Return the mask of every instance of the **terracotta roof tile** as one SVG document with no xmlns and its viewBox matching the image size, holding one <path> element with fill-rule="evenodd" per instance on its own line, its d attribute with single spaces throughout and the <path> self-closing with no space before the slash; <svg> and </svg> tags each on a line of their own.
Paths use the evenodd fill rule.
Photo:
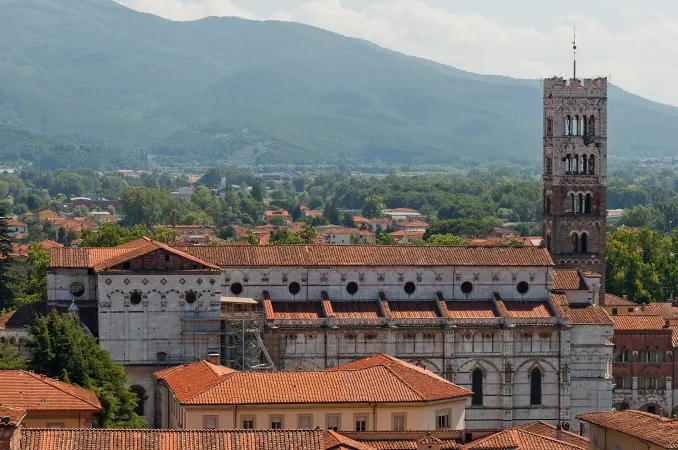
<svg viewBox="0 0 678 450">
<path fill-rule="evenodd" d="M 224 450 L 333 450 L 325 445 L 325 432 L 320 430 L 194 430 L 112 429 L 41 429 L 23 428 L 21 432 L 21 450 L 69 450 L 73 449 L 90 450 L 108 449 L 145 450 L 219 449 Z"/>
<path fill-rule="evenodd" d="M 380 318 L 382 315 L 378 302 L 374 301 L 336 301 L 332 303 L 332 308 L 336 317 L 343 318 Z"/>
<path fill-rule="evenodd" d="M 617 315 L 613 317 L 615 331 L 630 330 L 661 330 L 665 328 L 666 322 L 664 318 L 658 315 L 634 314 L 629 314 L 627 315 Z"/>
<path fill-rule="evenodd" d="M 612 325 L 613 321 L 607 313 L 604 308 L 597 306 L 590 305 L 586 306 L 571 304 L 566 314 L 566 316 L 571 324 L 601 324 Z"/>
<path fill-rule="evenodd" d="M 26 409 L 0 405 L 0 418 L 9 418 L 9 421 L 7 422 L 0 421 L 0 428 L 5 427 L 18 425 L 27 413 Z"/>
<path fill-rule="evenodd" d="M 392 319 L 393 318 L 432 318 L 441 317 L 435 301 L 387 301 Z"/>
<path fill-rule="evenodd" d="M 462 447 L 468 450 L 502 450 L 506 449 L 521 450 L 578 450 L 587 449 L 587 446 L 583 446 L 579 443 L 575 444 L 542 435 L 516 427 L 507 429 L 498 433 L 482 438 Z"/>
<path fill-rule="evenodd" d="M 606 293 L 605 296 L 605 306 L 637 306 L 635 303 L 627 299 L 622 298 L 612 294 Z"/>
<path fill-rule="evenodd" d="M 540 420 L 538 421 L 532 422 L 516 426 L 515 428 L 519 429 L 543 436 L 555 439 L 556 437 L 556 426 Z M 580 447 L 584 449 L 588 449 L 588 439 L 584 437 L 571 432 L 562 430 L 561 433 L 561 440 L 567 443 Z"/>
<path fill-rule="evenodd" d="M 613 430 L 648 441 L 661 447 L 668 448 L 678 448 L 678 420 L 672 420 L 648 413 L 634 410 L 626 410 L 624 411 L 604 412 L 581 414 L 577 416 L 578 419 L 609 429 Z"/>
<path fill-rule="evenodd" d="M 652 302 L 643 306 L 645 307 L 644 312 L 648 314 L 656 315 L 660 315 L 666 319 L 678 319 L 678 307 L 674 306 L 672 302 Z"/>
<path fill-rule="evenodd" d="M 517 318 L 521 317 L 538 318 L 547 318 L 555 316 L 548 302 L 530 301 L 503 301 L 505 307 L 507 311 L 508 317 Z"/>
<path fill-rule="evenodd" d="M 500 317 L 492 301 L 446 301 L 445 304 L 450 318 L 487 318 Z"/>
<path fill-rule="evenodd" d="M 553 260 L 544 248 L 510 247 L 437 246 L 415 246 L 335 245 L 281 245 L 264 247 L 250 246 L 204 246 L 184 247 L 179 249 L 200 259 L 224 267 L 319 266 L 364 266 L 368 267 L 383 266 L 413 266 L 418 267 L 455 266 L 553 266 Z"/>
<path fill-rule="evenodd" d="M 194 395 L 204 390 L 210 386 L 220 381 L 226 376 L 236 373 L 236 371 L 222 366 L 214 365 L 206 361 L 201 360 L 190 364 L 162 370 L 155 373 L 156 378 L 164 380 L 172 390 L 179 401 L 184 401 Z"/>
<path fill-rule="evenodd" d="M 426 370 L 384 355 L 378 355 L 363 361 L 323 371 L 239 372 L 225 372 L 218 376 L 209 374 L 203 369 L 196 371 L 197 363 L 181 367 L 170 373 L 163 372 L 165 381 L 181 402 L 188 404 L 245 404 L 355 402 L 417 402 L 466 397 L 471 393 Z"/>
<path fill-rule="evenodd" d="M 365 444 L 354 440 L 332 430 L 326 431 L 324 436 L 325 444 L 325 449 L 330 450 L 374 450 L 374 447 Z"/>
<path fill-rule="evenodd" d="M 309 301 L 281 302 L 275 301 L 271 301 L 271 314 L 269 319 L 314 319 L 323 318 L 324 316 L 321 302 Z"/>
<path fill-rule="evenodd" d="M 18 227 L 27 227 L 27 224 L 24 223 L 14 219 L 5 219 L 7 226 Z"/>
<path fill-rule="evenodd" d="M 553 274 L 553 290 L 589 290 L 579 270 L 577 269 L 554 269 Z"/>
<path fill-rule="evenodd" d="M 31 411 L 38 410 L 58 410 L 97 411 L 101 410 L 101 404 L 94 392 L 68 383 L 60 382 L 44 376 L 20 370 L 1 370 L 0 375 L 0 404 L 21 408 Z"/>
</svg>

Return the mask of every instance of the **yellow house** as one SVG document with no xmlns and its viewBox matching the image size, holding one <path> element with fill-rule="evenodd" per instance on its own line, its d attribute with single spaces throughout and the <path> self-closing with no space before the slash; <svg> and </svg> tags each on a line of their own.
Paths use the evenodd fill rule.
<svg viewBox="0 0 678 450">
<path fill-rule="evenodd" d="M 633 410 L 592 413 L 578 415 L 577 418 L 588 423 L 589 450 L 653 450 L 678 449 L 678 421 L 645 412 Z"/>
<path fill-rule="evenodd" d="M 465 426 L 465 402 L 472 392 L 455 385 L 427 370 L 386 355 L 376 355 L 369 358 L 321 371 L 240 372 L 205 361 L 171 368 L 155 373 L 161 388 L 162 428 L 197 429 L 311 429 L 318 428 L 339 431 L 362 431 L 460 429 Z"/>
<path fill-rule="evenodd" d="M 620 314 L 626 314 L 635 312 L 639 305 L 631 301 L 626 298 L 623 298 L 610 294 L 605 293 L 605 303 L 606 304 L 602 305 L 608 314 L 608 315 L 613 316 Z"/>
<path fill-rule="evenodd" d="M 0 405 L 26 411 L 21 422 L 23 426 L 35 428 L 87 428 L 92 427 L 92 415 L 102 409 L 101 403 L 94 392 L 77 386 L 55 380 L 48 377 L 21 370 L 0 370 Z"/>
</svg>

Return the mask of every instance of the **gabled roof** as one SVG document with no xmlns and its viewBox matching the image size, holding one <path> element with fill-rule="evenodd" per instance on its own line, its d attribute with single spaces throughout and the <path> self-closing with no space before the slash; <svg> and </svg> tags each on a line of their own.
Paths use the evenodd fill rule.
<svg viewBox="0 0 678 450">
<path fill-rule="evenodd" d="M 99 412 L 102 407 L 95 393 L 89 390 L 70 384 L 58 381 L 44 376 L 21 370 L 1 370 L 0 375 L 0 404 L 25 409 L 29 411 L 40 410 L 53 410 L 60 411 L 67 410 L 88 411 Z"/>
<path fill-rule="evenodd" d="M 325 442 L 325 450 L 374 450 L 374 448 L 363 443 L 358 442 L 332 430 L 326 431 L 324 436 Z"/>
<path fill-rule="evenodd" d="M 554 269 L 553 274 L 553 290 L 589 290 L 581 273 L 578 269 Z"/>
<path fill-rule="evenodd" d="M 106 270 L 135 258 L 160 249 L 212 270 L 219 271 L 219 267 L 182 251 L 146 237 L 143 237 L 113 248 L 56 248 L 50 250 L 50 268 L 91 268 L 97 271 Z"/>
<path fill-rule="evenodd" d="M 538 420 L 538 421 L 528 423 L 517 426 L 513 428 L 519 429 L 543 436 L 555 439 L 557 434 L 557 427 L 545 421 Z M 567 443 L 578 446 L 585 449 L 588 449 L 588 439 L 572 432 L 561 430 L 561 440 Z"/>
<path fill-rule="evenodd" d="M 636 314 L 629 314 L 627 315 L 617 315 L 613 317 L 614 325 L 614 331 L 641 330 L 661 330 L 666 328 L 666 322 L 664 318 L 658 315 Z"/>
<path fill-rule="evenodd" d="M 674 306 L 673 302 L 652 302 L 644 305 L 644 312 L 648 314 L 660 315 L 666 319 L 678 319 L 678 307 Z"/>
<path fill-rule="evenodd" d="M 23 428 L 21 432 L 21 450 L 115 449 L 136 450 L 173 450 L 196 449 L 245 450 L 336 450 L 343 448 L 327 444 L 326 432 L 319 430 L 219 430 L 145 429 L 41 429 Z M 346 450 L 373 450 L 369 447 L 357 447 L 345 446 Z"/>
<path fill-rule="evenodd" d="M 220 405 L 256 404 L 327 403 L 406 402 L 423 402 L 467 397 L 472 393 L 426 370 L 385 355 L 378 355 L 351 364 L 321 371 L 239 372 L 223 367 L 211 365 L 203 361 L 179 367 L 172 371 L 161 371 L 155 375 L 164 381 L 180 402 L 187 404 Z"/>
<path fill-rule="evenodd" d="M 588 445 L 575 444 L 542 435 L 517 427 L 507 429 L 503 431 L 475 441 L 462 447 L 465 450 L 503 450 L 507 449 L 518 450 L 578 450 L 587 449 Z"/>
<path fill-rule="evenodd" d="M 584 306 L 575 304 L 570 304 L 568 309 L 565 314 L 571 324 L 590 325 L 600 324 L 607 325 L 613 325 L 613 321 L 607 313 L 604 308 L 599 306 L 589 305 Z"/>
<path fill-rule="evenodd" d="M 18 425 L 25 416 L 26 416 L 27 412 L 25 409 L 0 405 L 0 428 L 5 427 L 10 427 Z M 4 421 L 3 418 L 7 418 Z"/>
<path fill-rule="evenodd" d="M 638 306 L 635 303 L 627 299 L 619 297 L 615 295 L 606 293 L 605 296 L 605 306 Z"/>
<path fill-rule="evenodd" d="M 547 249 L 532 247 L 487 247 L 465 246 L 389 246 L 367 245 L 280 245 L 276 246 L 209 246 L 177 247 L 182 251 L 200 259 L 222 267 L 324 266 L 326 267 L 339 266 L 360 267 L 401 266 L 427 267 L 458 266 L 554 266 Z"/>
<path fill-rule="evenodd" d="M 579 419 L 595 425 L 620 432 L 649 442 L 665 448 L 678 448 L 678 420 L 673 420 L 645 412 L 634 410 L 627 410 L 623 411 L 602 412 L 582 414 L 575 416 Z"/>
</svg>

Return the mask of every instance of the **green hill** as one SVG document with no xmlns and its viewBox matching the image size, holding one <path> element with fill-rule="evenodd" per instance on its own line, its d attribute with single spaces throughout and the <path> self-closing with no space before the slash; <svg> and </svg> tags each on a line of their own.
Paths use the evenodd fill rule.
<svg viewBox="0 0 678 450">
<path fill-rule="evenodd" d="M 232 18 L 211 18 L 193 22 L 173 22 L 125 8 L 108 0 L 0 0 L 0 123 L 83 143 L 142 150 L 183 160 L 228 160 L 244 163 L 305 163 L 324 162 L 475 163 L 499 158 L 516 162 L 536 162 L 541 154 L 541 94 L 538 81 L 478 75 L 384 49 L 365 41 L 352 39 L 301 24 L 278 22 L 261 22 Z M 678 108 L 659 105 L 612 87 L 609 110 L 610 152 L 619 155 L 676 155 L 678 148 L 670 134 L 678 116 Z"/>
</svg>

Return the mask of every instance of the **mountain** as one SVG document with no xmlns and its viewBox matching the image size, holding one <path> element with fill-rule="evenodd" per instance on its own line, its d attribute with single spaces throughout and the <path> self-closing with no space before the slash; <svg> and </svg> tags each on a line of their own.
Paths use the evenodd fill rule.
<svg viewBox="0 0 678 450">
<path fill-rule="evenodd" d="M 263 22 L 232 18 L 210 18 L 193 22 L 174 22 L 130 10 L 108 0 L 0 0 L 0 123 L 83 143 L 146 151 L 180 160 L 229 160 L 242 163 L 389 162 L 408 163 L 473 163 L 500 159 L 533 164 L 541 155 L 541 93 L 538 81 L 479 75 L 387 50 L 365 41 L 346 37 L 301 24 L 269 21 Z M 678 149 L 671 132 L 678 116 L 678 109 L 654 103 L 612 86 L 609 104 L 609 146 L 611 155 L 675 155 Z"/>
</svg>

